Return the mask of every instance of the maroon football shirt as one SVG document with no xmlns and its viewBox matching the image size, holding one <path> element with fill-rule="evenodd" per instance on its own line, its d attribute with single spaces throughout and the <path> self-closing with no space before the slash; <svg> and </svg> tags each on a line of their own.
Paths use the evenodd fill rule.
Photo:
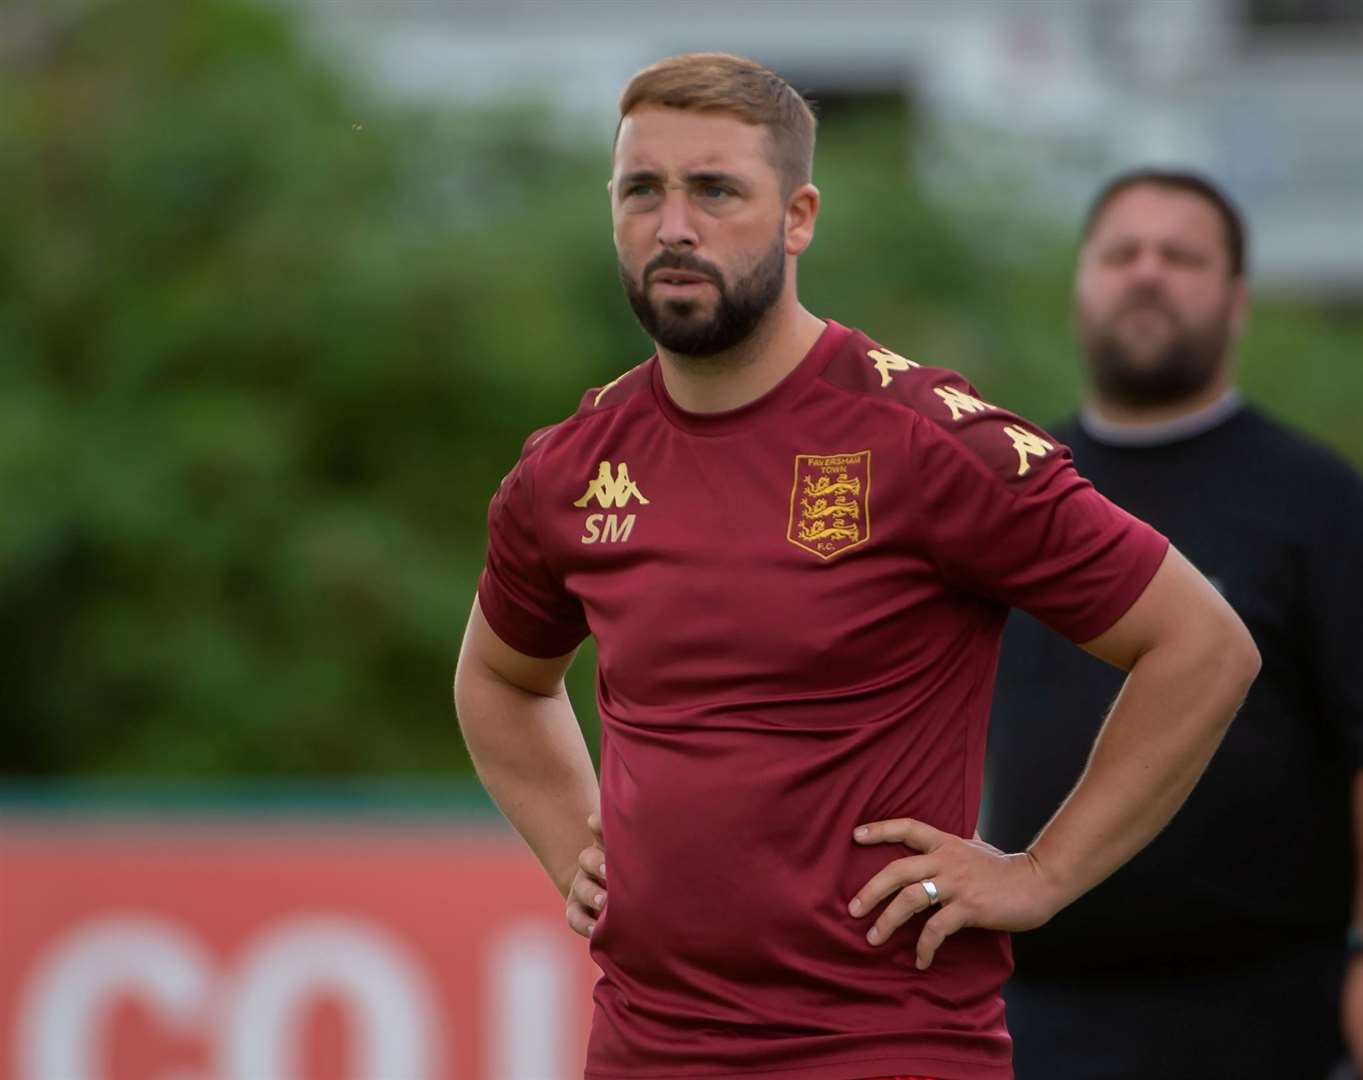
<svg viewBox="0 0 1363 1080">
<path fill-rule="evenodd" d="M 590 946 L 601 968 L 586 1073 L 589 1078 L 854 1078 L 918 1072 L 947 1080 L 1009 1077 L 1011 1050 L 999 990 L 1012 966 L 1006 934 L 970 928 L 949 938 L 926 973 L 913 965 L 921 914 L 877 949 L 845 907 L 858 888 L 906 849 L 854 845 L 855 824 L 907 815 L 966 838 L 976 829 L 984 745 L 1000 633 L 1009 605 L 1022 607 L 1078 642 L 1106 631 L 1144 590 L 1165 553 L 1166 540 L 1101 497 L 1071 466 L 1068 451 L 1035 426 L 985 401 L 956 373 L 910 362 L 832 321 L 798 368 L 763 398 L 728 413 L 688 414 L 668 398 L 656 357 L 586 397 L 574 417 L 534 435 L 491 503 L 489 553 L 478 596 L 488 623 L 511 647 L 536 657 L 561 656 L 593 633 L 598 646 L 602 817 L 609 869 L 608 900 Z"/>
</svg>

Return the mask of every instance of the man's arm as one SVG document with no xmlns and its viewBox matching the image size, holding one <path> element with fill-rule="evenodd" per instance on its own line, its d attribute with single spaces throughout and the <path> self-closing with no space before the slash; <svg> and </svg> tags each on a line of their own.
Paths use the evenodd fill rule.
<svg viewBox="0 0 1363 1080">
<path fill-rule="evenodd" d="M 1074 791 L 1028 849 L 1056 890 L 1057 910 L 1092 888 L 1144 847 L 1173 816 L 1200 777 L 1259 670 L 1261 659 L 1248 631 L 1228 603 L 1172 546 L 1159 571 L 1131 609 L 1108 631 L 1083 646 L 1088 652 L 1130 673 L 1098 737 L 1083 776 Z"/>
<path fill-rule="evenodd" d="M 1172 547 L 1154 577 L 1130 609 L 1111 628 L 1083 648 L 1130 673 L 1098 737 L 1082 777 L 1065 802 L 1025 852 L 1006 855 L 984 842 L 952 836 L 919 822 L 903 819 L 859 827 L 853 837 L 860 843 L 901 842 L 924 853 L 894 862 L 866 883 L 849 908 L 854 916 L 865 914 L 896 889 L 902 890 L 882 913 L 867 937 L 877 944 L 929 902 L 921 881 L 934 882 L 943 907 L 925 925 L 918 944 L 919 965 L 925 968 L 946 936 L 967 925 L 1019 931 L 1036 927 L 1112 873 L 1154 837 L 1183 802 L 1206 765 L 1259 669 L 1259 654 L 1247 630 L 1222 596 Z"/>
<path fill-rule="evenodd" d="M 460 725 L 478 775 L 499 808 L 526 841 L 569 904 L 569 920 L 575 930 L 586 933 L 585 916 L 574 921 L 573 898 L 585 868 L 579 861 L 594 844 L 587 818 L 596 811 L 599 795 L 594 768 L 562 680 L 575 654 L 549 659 L 532 658 L 511 648 L 492 630 L 475 599 L 455 674 L 454 695 Z"/>
</svg>

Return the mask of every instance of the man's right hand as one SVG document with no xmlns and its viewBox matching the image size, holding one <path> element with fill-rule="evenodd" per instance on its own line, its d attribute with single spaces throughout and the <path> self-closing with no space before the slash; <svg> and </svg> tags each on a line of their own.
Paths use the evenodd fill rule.
<svg viewBox="0 0 1363 1080">
<path fill-rule="evenodd" d="M 578 858 L 578 868 L 569 890 L 566 908 L 567 923 L 574 932 L 589 938 L 604 907 L 606 897 L 605 886 L 605 849 L 599 812 L 593 812 L 586 821 L 594 837 L 594 843 L 580 852 Z"/>
</svg>

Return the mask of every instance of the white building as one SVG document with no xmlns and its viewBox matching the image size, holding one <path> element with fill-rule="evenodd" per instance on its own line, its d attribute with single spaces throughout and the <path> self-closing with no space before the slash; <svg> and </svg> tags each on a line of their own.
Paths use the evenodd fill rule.
<svg viewBox="0 0 1363 1080">
<path fill-rule="evenodd" d="M 1074 222 L 1101 180 L 1121 168 L 1148 163 L 1191 165 L 1223 182 L 1251 219 L 1253 272 L 1259 287 L 1363 296 L 1363 4 L 1355 0 L 671 0 L 464 0 L 444 3 L 415 0 L 277 0 L 304 8 L 313 27 L 400 94 L 470 103 L 542 95 L 568 111 L 612 123 L 615 98 L 631 72 L 663 55 L 694 49 L 722 49 L 755 56 L 816 96 L 902 95 L 917 120 L 915 158 L 943 193 L 966 189 L 1026 200 L 1029 213 Z"/>
</svg>

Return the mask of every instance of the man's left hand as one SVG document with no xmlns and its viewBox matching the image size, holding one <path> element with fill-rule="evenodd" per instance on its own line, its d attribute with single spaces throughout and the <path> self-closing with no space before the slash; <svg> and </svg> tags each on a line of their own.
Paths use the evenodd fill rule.
<svg viewBox="0 0 1363 1080">
<path fill-rule="evenodd" d="M 896 860 L 872 877 L 849 903 L 850 914 L 859 918 L 869 914 L 881 901 L 896 893 L 866 935 L 871 945 L 882 945 L 900 926 L 934 903 L 923 883 L 928 881 L 936 890 L 935 899 L 941 908 L 925 924 L 917 942 L 917 968 L 927 969 L 945 938 L 968 926 L 1002 930 L 1028 930 L 1044 924 L 1061 907 L 1056 892 L 1033 857 L 1027 853 L 1007 854 L 977 838 L 967 840 L 912 819 L 896 819 L 857 826 L 853 839 L 861 845 L 899 843 L 920 853 Z"/>
</svg>

